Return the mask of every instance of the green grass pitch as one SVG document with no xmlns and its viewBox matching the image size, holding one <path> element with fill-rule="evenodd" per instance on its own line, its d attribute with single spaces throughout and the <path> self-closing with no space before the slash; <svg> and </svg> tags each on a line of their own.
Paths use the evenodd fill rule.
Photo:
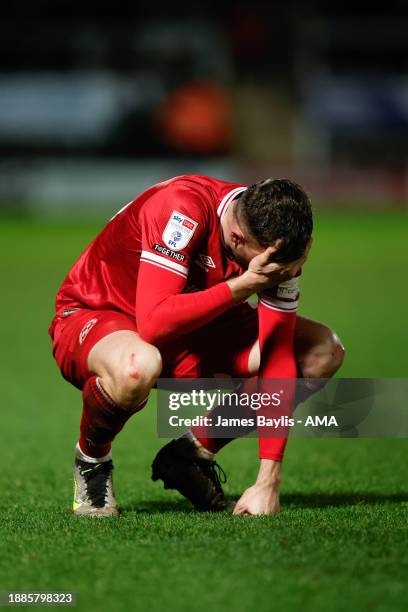
<svg viewBox="0 0 408 612">
<path fill-rule="evenodd" d="M 150 480 L 150 462 L 163 441 L 156 438 L 154 410 L 152 404 L 130 422 L 115 444 L 115 485 L 123 513 L 121 520 L 83 521 L 66 512 L 71 502 L 71 463 L 80 415 L 80 394 L 61 379 L 52 358 L 47 333 L 56 290 L 74 259 L 102 225 L 92 220 L 62 223 L 10 218 L 1 220 L 0 251 L 1 298 L 0 303 L 1 349 L 0 591 L 75 591 L 78 610 L 217 611 L 221 609 L 264 612 L 272 610 L 406 610 L 408 606 L 408 443 L 404 440 L 291 440 L 288 445 L 282 489 L 283 512 L 277 517 L 254 518 L 195 514 L 176 493 L 166 491 Z M 318 213 L 313 251 L 303 276 L 301 313 L 331 324 L 345 342 L 347 354 L 342 376 L 406 377 L 407 373 L 407 216 L 402 213 Z M 257 467 L 257 445 L 255 439 L 235 441 L 218 458 L 228 474 L 227 493 L 236 497 L 254 478 Z"/>
</svg>

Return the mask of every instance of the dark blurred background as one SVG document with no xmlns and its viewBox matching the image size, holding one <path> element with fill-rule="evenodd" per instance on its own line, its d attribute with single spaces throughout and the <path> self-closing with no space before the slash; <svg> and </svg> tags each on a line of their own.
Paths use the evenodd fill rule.
<svg viewBox="0 0 408 612">
<path fill-rule="evenodd" d="M 395 2 L 377 7 L 312 3 L 214 2 L 193 3 L 156 1 L 114 5 L 92 0 L 82 6 L 65 0 L 17 1 L 1 9 L 0 42 L 0 203 L 3 209 L 64 212 L 75 207 L 83 211 L 120 206 L 150 184 L 178 174 L 198 172 L 247 183 L 266 176 L 291 176 L 304 184 L 318 203 L 338 207 L 406 206 L 408 187 L 408 8 L 405 2 Z"/>
<path fill-rule="evenodd" d="M 68 269 L 110 218 L 147 186 L 180 174 L 199 172 L 246 183 L 269 176 L 294 178 L 309 190 L 316 211 L 313 247 L 302 275 L 300 315 L 326 323 L 338 333 L 347 350 L 340 377 L 407 377 L 407 327 L 408 143 L 408 7 L 406 2 L 364 3 L 264 2 L 149 2 L 117 3 L 37 0 L 15 0 L 0 7 L 0 347 L 2 390 L 0 497 L 0 583 L 4 591 L 77 592 L 77 611 L 219 612 L 224 610 L 270 612 L 279 606 L 286 611 L 340 612 L 349 611 L 407 611 L 407 439 L 290 439 L 285 463 L 282 516 L 250 523 L 189 513 L 177 495 L 150 481 L 151 460 L 164 442 L 157 438 L 154 392 L 150 406 L 136 415 L 115 442 L 115 486 L 125 515 L 118 522 L 100 525 L 78 524 L 64 510 L 71 498 L 71 462 L 82 402 L 77 390 L 62 381 L 52 357 L 47 330 L 54 314 L 54 297 Z M 227 493 L 237 497 L 255 477 L 256 439 L 233 443 L 222 452 L 221 462 L 228 474 Z M 393 406 L 387 403 L 383 413 L 392 415 Z"/>
</svg>

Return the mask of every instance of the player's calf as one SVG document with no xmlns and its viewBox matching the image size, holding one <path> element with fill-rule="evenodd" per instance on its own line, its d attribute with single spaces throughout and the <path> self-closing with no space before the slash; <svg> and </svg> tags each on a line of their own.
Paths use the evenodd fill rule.
<svg viewBox="0 0 408 612">
<path fill-rule="evenodd" d="M 109 335 L 98 342 L 89 354 L 89 370 L 95 372 L 86 382 L 83 388 L 83 407 L 80 430 L 81 434 L 79 444 L 83 453 L 97 459 L 107 454 L 110 450 L 112 441 L 132 415 L 142 409 L 146 402 L 150 389 L 155 383 L 161 371 L 161 359 L 159 351 L 154 347 L 142 341 L 135 332 L 124 330 Z"/>
<path fill-rule="evenodd" d="M 74 496 L 73 509 L 75 514 L 98 517 L 117 516 L 118 512 L 116 500 L 113 492 L 111 446 L 113 440 L 133 414 L 142 409 L 147 402 L 147 398 L 132 408 L 124 408 L 116 404 L 106 392 L 97 376 L 92 376 L 87 381 L 83 390 L 83 408 L 80 426 L 80 438 L 77 445 L 74 466 Z"/>
<path fill-rule="evenodd" d="M 95 372 L 88 379 L 83 388 L 83 407 L 80 428 L 80 436 L 74 466 L 75 497 L 74 502 L 74 512 L 79 515 L 96 516 L 112 516 L 118 514 L 116 501 L 113 492 L 111 450 L 111 443 L 132 415 L 142 409 L 146 403 L 150 389 L 155 383 L 161 371 L 161 356 L 156 348 L 142 341 L 135 332 L 126 330 L 113 333 L 99 341 L 92 350 L 88 359 L 90 372 Z"/>
</svg>

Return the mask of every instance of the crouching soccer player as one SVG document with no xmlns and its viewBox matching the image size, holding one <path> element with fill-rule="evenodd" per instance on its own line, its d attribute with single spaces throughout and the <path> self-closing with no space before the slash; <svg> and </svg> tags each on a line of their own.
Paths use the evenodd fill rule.
<svg viewBox="0 0 408 612">
<path fill-rule="evenodd" d="M 63 377 L 82 391 L 83 406 L 74 464 L 74 512 L 79 515 L 112 516 L 119 514 L 112 483 L 112 442 L 131 416 L 143 408 L 158 377 L 209 377 L 221 372 L 244 379 L 258 374 L 270 378 L 328 378 L 340 367 L 344 351 L 336 335 L 325 325 L 296 316 L 297 291 L 296 280 L 306 259 L 312 231 L 312 215 L 309 199 L 299 186 L 288 180 L 264 180 L 249 187 L 197 175 L 186 175 L 153 186 L 123 208 L 85 250 L 69 272 L 56 297 L 56 315 L 50 327 L 54 355 Z M 213 455 L 227 442 L 209 438 L 206 431 L 198 430 L 165 446 L 153 461 L 153 479 L 162 479 L 166 488 L 176 488 L 200 510 L 224 510 L 227 506 Z M 279 508 L 280 467 L 286 439 L 261 438 L 260 443 L 261 464 L 257 481 L 240 499 L 234 512 L 248 514 L 275 513 Z M 245 301 L 255 292 L 261 296 L 258 310 Z"/>
</svg>

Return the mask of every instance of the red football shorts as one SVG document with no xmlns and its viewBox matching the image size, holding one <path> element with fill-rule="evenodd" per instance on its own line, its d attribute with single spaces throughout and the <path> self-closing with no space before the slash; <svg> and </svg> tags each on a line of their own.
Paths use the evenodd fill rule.
<svg viewBox="0 0 408 612">
<path fill-rule="evenodd" d="M 225 374 L 235 377 L 248 377 L 248 360 L 250 351 L 258 336 L 258 322 L 257 309 L 245 302 L 233 308 L 202 328 L 169 342 L 160 349 L 163 361 L 162 377 L 168 378 L 197 377 L 211 377 L 216 374 Z M 116 331 L 123 330 L 137 331 L 135 320 L 127 315 L 113 310 L 99 310 L 79 309 L 66 316 L 55 316 L 49 331 L 52 340 L 53 354 L 64 378 L 78 388 L 82 388 L 90 374 L 88 367 L 88 354 L 99 340 Z"/>
</svg>

